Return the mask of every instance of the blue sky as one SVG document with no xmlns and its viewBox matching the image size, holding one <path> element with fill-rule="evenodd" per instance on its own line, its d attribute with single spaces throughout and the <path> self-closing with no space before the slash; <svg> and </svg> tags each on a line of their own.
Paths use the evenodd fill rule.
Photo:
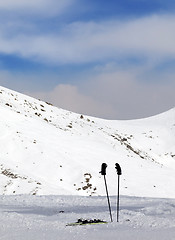
<svg viewBox="0 0 175 240">
<path fill-rule="evenodd" d="M 112 0 L 108 1 L 102 0 L 66 0 L 62 1 L 52 0 L 8 0 L 0 2 L 0 85 L 4 86 L 41 99 L 52 102 L 56 106 L 80 113 L 86 114 L 109 119 L 129 119 L 147 117 L 167 110 L 175 106 L 174 88 L 175 84 L 175 1 L 166 0 Z"/>
</svg>

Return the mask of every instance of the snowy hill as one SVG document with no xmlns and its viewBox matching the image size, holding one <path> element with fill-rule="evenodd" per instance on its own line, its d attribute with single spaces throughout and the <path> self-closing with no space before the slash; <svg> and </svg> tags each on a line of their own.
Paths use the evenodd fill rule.
<svg viewBox="0 0 175 240">
<path fill-rule="evenodd" d="M 30 97 L 5 88 L 0 87 L 0 194 L 10 195 L 17 194 L 50 195 L 51 194 L 67 195 L 71 194 L 78 195 L 105 195 L 104 182 L 99 173 L 102 162 L 108 163 L 107 172 L 107 181 L 110 195 L 116 195 L 117 175 L 115 169 L 115 163 L 118 162 L 122 169 L 123 174 L 121 177 L 121 195 L 156 197 L 171 198 L 175 198 L 175 183 L 174 179 L 175 165 L 175 109 L 172 109 L 162 114 L 145 119 L 126 121 L 111 121 L 85 116 L 60 109 L 55 107 L 50 104 Z"/>
</svg>

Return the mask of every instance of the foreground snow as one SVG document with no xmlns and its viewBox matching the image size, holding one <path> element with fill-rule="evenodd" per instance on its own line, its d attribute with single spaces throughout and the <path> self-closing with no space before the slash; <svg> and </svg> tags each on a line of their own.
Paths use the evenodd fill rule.
<svg viewBox="0 0 175 240">
<path fill-rule="evenodd" d="M 116 215 L 115 208 L 116 200 L 114 196 L 110 198 L 113 212 L 114 222 L 101 225 L 66 227 L 66 223 L 74 222 L 79 218 L 99 218 L 105 220 L 110 221 L 106 197 L 91 197 L 69 196 L 40 196 L 18 195 L 16 196 L 0 196 L 0 217 L 1 221 L 0 228 L 0 239 L 3 240 L 32 240 L 49 239 L 53 240 L 57 239 L 62 240 L 72 239 L 77 240 L 79 239 L 84 240 L 88 239 L 95 240 L 99 239 L 136 240 L 158 240 L 174 240 L 175 236 L 175 199 L 164 199 L 128 197 L 124 196 L 120 198 L 121 207 L 120 208 L 120 220 L 118 224 L 116 221 Z"/>
</svg>

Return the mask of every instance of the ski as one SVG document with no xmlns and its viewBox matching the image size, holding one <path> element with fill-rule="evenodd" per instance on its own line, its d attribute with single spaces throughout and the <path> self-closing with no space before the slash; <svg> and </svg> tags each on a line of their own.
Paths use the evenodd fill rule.
<svg viewBox="0 0 175 240">
<path fill-rule="evenodd" d="M 81 225 L 79 226 L 86 225 L 93 225 L 100 224 L 104 224 L 108 223 L 108 222 L 98 219 L 89 220 L 85 219 L 78 219 L 77 222 L 73 223 L 69 223 L 65 226 L 77 226 Z"/>
</svg>

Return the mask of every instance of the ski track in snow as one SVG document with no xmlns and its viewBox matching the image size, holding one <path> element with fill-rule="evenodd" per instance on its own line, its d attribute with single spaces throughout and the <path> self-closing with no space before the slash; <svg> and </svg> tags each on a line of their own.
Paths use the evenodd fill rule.
<svg viewBox="0 0 175 240">
<path fill-rule="evenodd" d="M 88 240 L 108 239 L 131 240 L 174 240 L 175 234 L 175 199 L 162 199 L 130 197 L 121 196 L 120 201 L 120 208 L 119 223 L 116 222 L 116 197 L 110 197 L 114 221 L 107 224 L 99 225 L 77 226 L 71 227 L 66 226 L 67 223 L 74 222 L 79 218 L 93 219 L 98 218 L 105 220 L 110 221 L 106 197 L 92 197 L 70 196 L 40 196 L 19 195 L 15 196 L 0 196 L 0 217 L 1 221 L 0 228 L 0 239 L 3 240 L 50 240 L 48 239 L 56 240 L 77 239 Z"/>
</svg>

